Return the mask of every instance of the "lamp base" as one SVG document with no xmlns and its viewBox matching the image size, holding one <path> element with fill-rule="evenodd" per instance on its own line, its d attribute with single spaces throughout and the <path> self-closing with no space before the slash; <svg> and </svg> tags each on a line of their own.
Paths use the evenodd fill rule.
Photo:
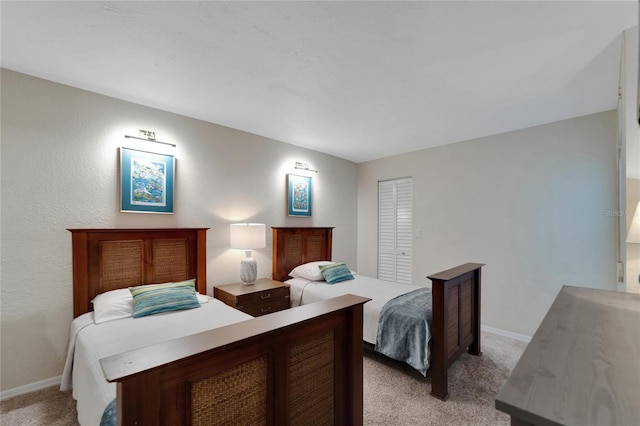
<svg viewBox="0 0 640 426">
<path fill-rule="evenodd" d="M 241 266 L 240 277 L 242 282 L 246 285 L 253 285 L 257 278 L 257 264 L 256 260 L 251 257 L 251 251 L 246 251 L 247 257 L 241 260 Z"/>
</svg>

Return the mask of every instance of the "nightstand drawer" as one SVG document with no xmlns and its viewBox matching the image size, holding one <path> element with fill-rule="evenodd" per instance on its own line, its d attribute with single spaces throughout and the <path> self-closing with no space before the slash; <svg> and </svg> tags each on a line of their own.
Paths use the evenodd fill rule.
<svg viewBox="0 0 640 426">
<path fill-rule="evenodd" d="M 289 287 L 283 283 L 278 281 L 267 279 L 261 279 L 256 281 L 254 285 L 246 285 L 242 283 L 233 283 L 214 287 L 214 297 L 235 308 L 253 316 L 259 316 L 289 308 Z"/>
<path fill-rule="evenodd" d="M 253 305 L 267 303 L 280 299 L 286 299 L 288 304 L 289 298 L 289 288 L 285 286 L 283 287 L 275 288 L 252 293 L 243 294 L 237 296 L 236 301 L 237 307 L 242 310 L 246 307 Z"/>
<path fill-rule="evenodd" d="M 289 297 L 274 300 L 264 303 L 247 306 L 238 306 L 237 310 L 238 309 L 250 315 L 255 316 L 259 316 L 268 314 L 289 308 Z"/>
</svg>

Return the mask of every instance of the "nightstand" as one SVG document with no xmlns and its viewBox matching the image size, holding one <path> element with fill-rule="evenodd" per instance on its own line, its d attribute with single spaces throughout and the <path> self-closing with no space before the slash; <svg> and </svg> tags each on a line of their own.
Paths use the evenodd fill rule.
<svg viewBox="0 0 640 426">
<path fill-rule="evenodd" d="M 267 279 L 259 279 L 252 285 L 246 285 L 243 283 L 236 283 L 223 285 L 214 287 L 214 297 L 220 300 L 226 304 L 253 316 L 259 316 L 289 308 L 289 289 L 288 285 L 278 281 Z"/>
</svg>

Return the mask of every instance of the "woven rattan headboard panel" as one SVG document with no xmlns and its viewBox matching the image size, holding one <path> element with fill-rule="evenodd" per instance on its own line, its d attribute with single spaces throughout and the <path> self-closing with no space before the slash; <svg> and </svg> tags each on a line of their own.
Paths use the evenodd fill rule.
<svg viewBox="0 0 640 426">
<path fill-rule="evenodd" d="M 272 253 L 273 261 L 273 272 L 274 280 L 283 281 L 287 280 L 289 272 L 296 266 L 309 262 L 321 260 L 331 260 L 332 248 L 332 233 L 333 227 L 327 227 L 323 228 L 317 227 L 310 228 L 278 227 L 273 227 L 273 249 Z"/>
<path fill-rule="evenodd" d="M 198 292 L 206 295 L 206 232 L 208 228 L 171 228 L 169 229 L 69 229 L 72 234 L 74 318 L 93 309 L 91 301 L 97 294 L 116 289 L 145 284 L 169 282 L 196 278 L 196 287 Z"/>
</svg>

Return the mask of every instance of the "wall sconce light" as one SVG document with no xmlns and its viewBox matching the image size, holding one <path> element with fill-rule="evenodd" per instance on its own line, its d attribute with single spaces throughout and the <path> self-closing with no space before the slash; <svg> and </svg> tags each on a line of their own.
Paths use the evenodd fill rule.
<svg viewBox="0 0 640 426">
<path fill-rule="evenodd" d="M 253 223 L 239 223 L 230 225 L 230 242 L 231 248 L 245 250 L 246 258 L 242 259 L 241 264 L 241 279 L 247 286 L 255 283 L 257 276 L 257 261 L 251 257 L 252 249 L 257 248 L 264 248 L 266 245 L 265 224 Z"/>
<path fill-rule="evenodd" d="M 125 138 L 142 140 L 155 143 L 167 145 L 171 146 L 175 148 L 176 144 L 166 142 L 158 141 L 155 138 L 155 132 L 141 129 L 140 131 L 139 129 L 139 136 L 137 136 L 125 135 Z"/>
<path fill-rule="evenodd" d="M 295 169 L 302 170 L 310 172 L 318 173 L 318 171 L 316 170 L 310 169 L 308 163 L 298 162 L 296 162 L 295 165 Z"/>
</svg>

